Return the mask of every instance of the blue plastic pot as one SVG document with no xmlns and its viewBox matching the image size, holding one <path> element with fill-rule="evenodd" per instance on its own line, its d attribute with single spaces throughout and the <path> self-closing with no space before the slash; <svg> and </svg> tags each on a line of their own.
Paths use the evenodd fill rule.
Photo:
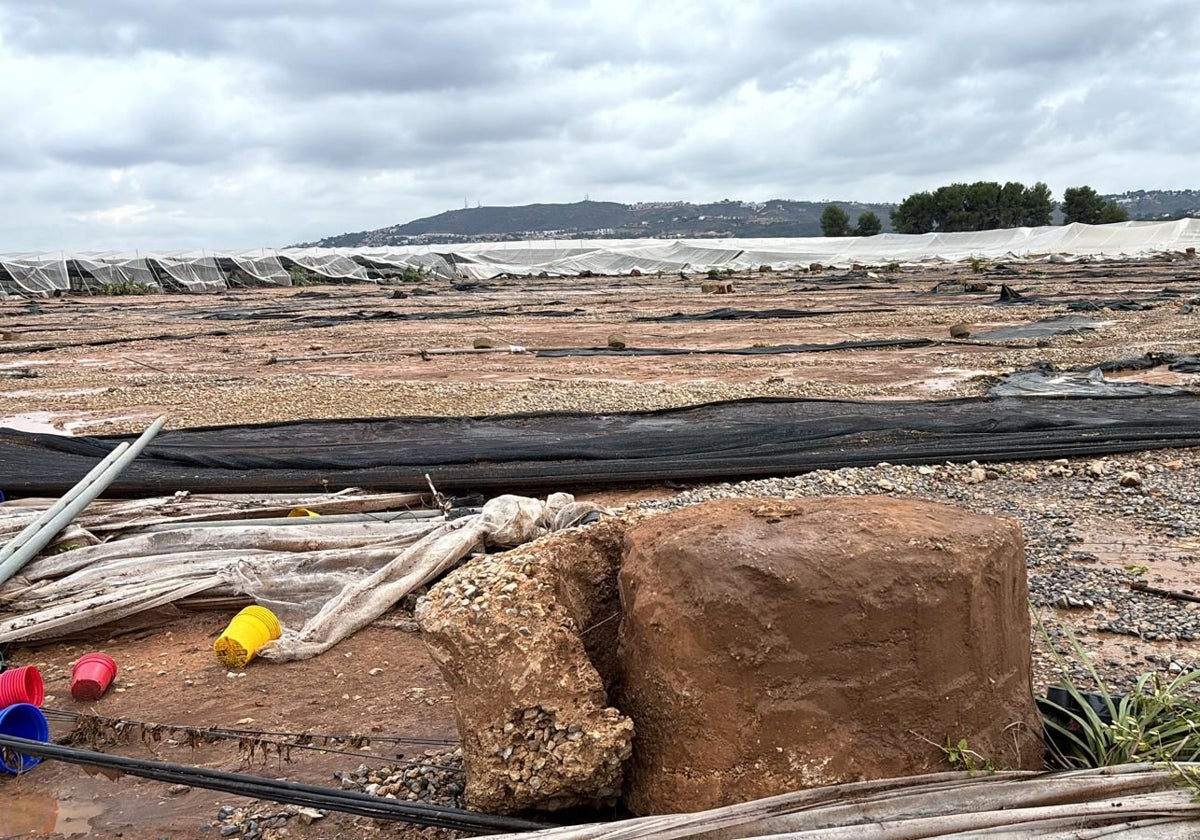
<svg viewBox="0 0 1200 840">
<path fill-rule="evenodd" d="M 25 703 L 17 703 L 0 710 L 0 735 L 23 738 L 45 742 L 49 742 L 49 726 L 44 714 L 35 706 Z M 41 762 L 42 758 L 5 749 L 0 752 L 0 772 L 11 774 L 20 774 L 28 771 Z"/>
</svg>

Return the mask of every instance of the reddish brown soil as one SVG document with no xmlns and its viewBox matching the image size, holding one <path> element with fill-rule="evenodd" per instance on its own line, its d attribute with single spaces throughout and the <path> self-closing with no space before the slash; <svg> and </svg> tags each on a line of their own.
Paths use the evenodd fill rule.
<svg viewBox="0 0 1200 840">
<path fill-rule="evenodd" d="M 386 618 L 349 639 L 324 656 L 284 665 L 255 660 L 243 671 L 229 672 L 214 657 L 211 646 L 229 616 L 203 611 L 163 626 L 110 639 L 10 651 L 12 661 L 36 663 L 46 679 L 46 708 L 169 725 L 337 735 L 403 736 L 457 741 L 449 692 L 417 634 Z M 171 836 L 199 836 L 198 828 L 214 820 L 221 805 L 244 806 L 247 799 L 195 788 L 179 792 L 160 782 L 127 777 L 112 779 L 77 766 L 49 760 L 24 777 L 0 779 L 0 838 L 36 831 L 69 836 L 79 833 L 138 840 Z M 351 754 L 292 749 L 286 760 L 276 753 L 250 755 L 233 740 L 193 747 L 181 742 L 183 734 L 163 732 L 159 741 L 134 729 L 129 738 L 98 745 L 106 752 L 336 787 L 331 773 L 366 763 L 374 765 L 395 761 L 398 755 L 417 756 L 430 747 L 379 739 L 357 750 L 351 745 L 330 745 Z M 107 694 L 94 704 L 75 703 L 69 695 L 71 664 L 80 654 L 101 648 L 119 660 L 120 672 Z M 371 836 L 381 825 L 333 815 L 309 828 L 292 819 L 288 828 L 292 836 L 332 836 L 338 831 L 350 832 L 347 836 Z M 52 720 L 52 737 L 67 735 L 72 724 Z"/>
</svg>

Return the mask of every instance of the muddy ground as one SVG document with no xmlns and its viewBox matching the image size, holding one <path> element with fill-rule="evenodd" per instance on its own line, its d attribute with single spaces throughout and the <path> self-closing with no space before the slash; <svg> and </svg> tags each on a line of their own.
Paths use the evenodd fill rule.
<svg viewBox="0 0 1200 840">
<path fill-rule="evenodd" d="M 701 294 L 699 276 L 509 279 L 458 285 L 432 280 L 402 286 L 334 285 L 287 289 L 242 289 L 215 296 L 75 297 L 0 300 L 0 426 L 78 434 L 136 431 L 163 412 L 172 427 L 357 416 L 490 414 L 535 410 L 632 410 L 753 396 L 805 396 L 890 399 L 980 395 L 999 374 L 1046 360 L 1064 368 L 1161 351 L 1197 352 L 1200 312 L 1189 312 L 1189 301 L 1200 296 L 1200 264 L 1181 258 L 1140 263 L 1014 263 L 974 273 L 969 266 L 733 276 L 733 295 Z M 293 749 L 287 757 L 234 740 L 195 745 L 185 729 L 94 732 L 93 743 L 105 751 L 334 785 L 333 773 L 442 748 L 456 739 L 451 699 L 408 617 L 399 609 L 320 658 L 282 665 L 256 662 L 242 672 L 226 672 L 210 652 L 229 612 L 177 612 L 151 628 L 7 652 L 12 663 L 37 663 L 47 680 L 47 708 L 178 727 L 368 736 L 371 743 L 331 742 L 339 752 Z M 0 779 L 0 836 L 218 837 L 221 806 L 256 807 L 238 797 L 124 777 L 116 779 L 49 761 L 28 777 Z M 936 339 L 934 346 L 795 354 L 543 357 L 530 350 L 605 346 L 616 332 L 628 347 L 708 349 L 904 338 Z M 1121 306 L 1079 313 L 1102 322 L 1096 331 L 998 344 L 951 340 L 949 327 L 966 322 L 973 332 L 1064 314 L 1078 300 Z M 1186 587 L 1192 571 L 1153 549 L 1158 535 L 1141 518 L 1102 508 L 1104 533 L 1119 532 L 1150 580 Z M 94 705 L 75 704 L 67 691 L 71 662 L 92 648 L 109 651 L 122 665 L 114 689 Z M 1190 655 L 1193 644 L 1091 632 L 1088 643 L 1132 673 L 1150 657 L 1172 662 Z M 333 815 L 307 824 L 298 816 L 282 821 L 288 837 L 428 836 L 402 826 Z M 560 487 L 611 505 L 671 498 L 685 488 L 659 486 L 606 490 Z M 705 313 L 720 307 L 751 311 L 793 309 L 811 316 L 689 321 L 647 320 L 679 313 Z M 1163 477 L 1194 482 L 1196 451 L 1155 455 Z M 1155 369 L 1140 376 L 1167 384 L 1196 384 L 1197 376 Z M 996 306 L 1002 283 L 1043 302 Z M 52 714 L 55 737 L 71 732 L 72 720 Z M 498 343 L 495 352 L 467 352 L 480 337 Z M 1103 556 L 1112 539 L 1098 535 L 1089 552 Z M 1076 609 L 1062 615 L 1082 627 L 1096 626 Z"/>
</svg>

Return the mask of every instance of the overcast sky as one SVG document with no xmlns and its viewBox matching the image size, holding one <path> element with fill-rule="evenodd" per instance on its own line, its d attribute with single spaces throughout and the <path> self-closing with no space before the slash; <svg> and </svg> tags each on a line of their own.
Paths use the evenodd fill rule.
<svg viewBox="0 0 1200 840">
<path fill-rule="evenodd" d="M 890 201 L 955 180 L 1046 180 L 1055 193 L 1085 182 L 1106 193 L 1139 188 L 1200 188 L 1200 4 L 1195 0 L 945 0 L 868 0 L 512 2 L 480 0 L 0 0 L 0 250 L 269 247 L 403 222 L 457 207 L 571 201 L 830 199 Z"/>
</svg>

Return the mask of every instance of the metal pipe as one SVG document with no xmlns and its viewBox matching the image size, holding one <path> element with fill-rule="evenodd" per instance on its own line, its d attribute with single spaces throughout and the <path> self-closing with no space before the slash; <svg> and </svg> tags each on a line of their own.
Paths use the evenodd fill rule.
<svg viewBox="0 0 1200 840">
<path fill-rule="evenodd" d="M 145 448 L 164 426 L 167 418 L 159 416 L 149 428 L 111 463 L 102 474 L 81 488 L 77 485 L 66 495 L 73 496 L 57 513 L 41 525 L 35 534 L 14 550 L 0 563 L 0 585 L 4 584 L 35 556 L 69 523 L 110 485 L 120 474 Z"/>
<path fill-rule="evenodd" d="M 129 447 L 129 443 L 121 443 L 102 460 L 73 487 L 0 549 L 0 564 L 24 544 L 48 522 L 104 473 Z"/>
</svg>

